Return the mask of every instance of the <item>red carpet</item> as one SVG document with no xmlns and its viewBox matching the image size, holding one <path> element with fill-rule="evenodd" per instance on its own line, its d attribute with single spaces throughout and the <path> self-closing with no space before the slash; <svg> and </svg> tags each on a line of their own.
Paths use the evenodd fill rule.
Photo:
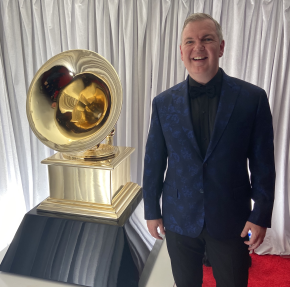
<svg viewBox="0 0 290 287">
<path fill-rule="evenodd" d="M 290 258 L 283 258 L 279 256 L 273 255 L 261 255 L 251 254 L 252 260 L 252 266 L 249 270 L 249 282 L 248 287 L 290 287 Z M 212 268 L 208 267 L 204 267 L 204 280 L 203 287 L 216 287 L 216 283 L 212 274 Z"/>
</svg>

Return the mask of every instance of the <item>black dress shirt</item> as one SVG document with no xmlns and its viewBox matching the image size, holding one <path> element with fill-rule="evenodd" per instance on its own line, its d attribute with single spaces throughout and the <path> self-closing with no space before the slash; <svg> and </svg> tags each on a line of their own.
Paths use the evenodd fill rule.
<svg viewBox="0 0 290 287">
<path fill-rule="evenodd" d="M 206 153 L 211 137 L 214 126 L 216 114 L 219 102 L 221 92 L 222 80 L 222 73 L 220 69 L 219 69 L 216 75 L 205 85 L 199 84 L 193 79 L 189 76 L 189 96 L 191 108 L 191 115 L 195 137 L 196 137 L 202 156 L 205 157 Z M 190 87 L 200 87 L 204 92 L 201 96 L 193 97 L 193 89 L 196 89 Z M 210 95 L 204 91 L 209 87 L 213 87 L 213 93 L 214 94 Z"/>
</svg>

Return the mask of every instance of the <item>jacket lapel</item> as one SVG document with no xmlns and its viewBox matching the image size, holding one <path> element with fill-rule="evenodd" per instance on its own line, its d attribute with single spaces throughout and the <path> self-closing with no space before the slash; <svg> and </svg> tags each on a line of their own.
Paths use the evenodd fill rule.
<svg viewBox="0 0 290 287">
<path fill-rule="evenodd" d="M 181 119 L 180 126 L 184 133 L 185 132 L 186 136 L 191 143 L 194 148 L 202 161 L 203 159 L 197 142 L 193 129 L 193 127 L 191 118 L 190 105 L 188 93 L 188 76 L 187 79 L 180 84 L 175 90 L 174 89 L 172 95 L 173 105 L 175 110 L 178 114 L 180 119 Z"/>
<path fill-rule="evenodd" d="M 223 133 L 223 132 L 227 125 L 233 111 L 240 89 L 240 86 L 236 85 L 231 79 L 228 75 L 226 75 L 223 70 L 223 81 L 220 99 L 217 112 L 213 131 L 211 139 L 205 157 L 204 162 L 206 161 L 213 151 Z"/>
</svg>

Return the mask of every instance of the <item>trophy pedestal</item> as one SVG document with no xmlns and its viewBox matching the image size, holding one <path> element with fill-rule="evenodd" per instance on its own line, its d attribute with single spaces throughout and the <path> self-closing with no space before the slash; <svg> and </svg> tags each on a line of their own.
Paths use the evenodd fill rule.
<svg viewBox="0 0 290 287">
<path fill-rule="evenodd" d="M 134 150 L 134 148 L 122 147 L 118 147 L 119 151 L 117 155 L 112 159 L 101 161 L 89 161 L 72 159 L 68 156 L 58 153 L 42 161 L 43 164 L 48 164 L 50 192 L 50 197 L 43 201 L 38 207 L 38 211 L 61 214 L 74 215 L 118 222 L 126 220 L 130 214 L 125 215 L 124 213 L 128 208 L 136 197 L 140 196 L 142 189 L 138 184 L 130 182 L 130 155 Z"/>
<path fill-rule="evenodd" d="M 131 222 L 131 220 L 127 220 L 123 226 L 105 224 L 92 221 L 87 216 L 85 219 L 75 216 L 73 219 L 66 216 L 50 214 L 44 215 L 40 215 L 36 207 L 26 214 L 0 266 L 0 271 L 25 276 L 54 281 L 94 287 L 138 287 L 138 283 L 140 276 L 150 252 L 146 245 Z M 141 198 L 135 198 L 133 206 L 136 207 Z"/>
</svg>

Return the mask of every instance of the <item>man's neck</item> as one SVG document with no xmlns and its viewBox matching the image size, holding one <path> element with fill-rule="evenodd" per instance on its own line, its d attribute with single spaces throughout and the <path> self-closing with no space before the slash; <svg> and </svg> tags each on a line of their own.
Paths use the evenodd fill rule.
<svg viewBox="0 0 290 287">
<path fill-rule="evenodd" d="M 215 73 L 210 75 L 200 74 L 195 74 L 191 75 L 190 73 L 190 77 L 198 83 L 204 85 L 205 85 L 214 78 L 217 73 L 219 69 L 219 67 Z"/>
</svg>

